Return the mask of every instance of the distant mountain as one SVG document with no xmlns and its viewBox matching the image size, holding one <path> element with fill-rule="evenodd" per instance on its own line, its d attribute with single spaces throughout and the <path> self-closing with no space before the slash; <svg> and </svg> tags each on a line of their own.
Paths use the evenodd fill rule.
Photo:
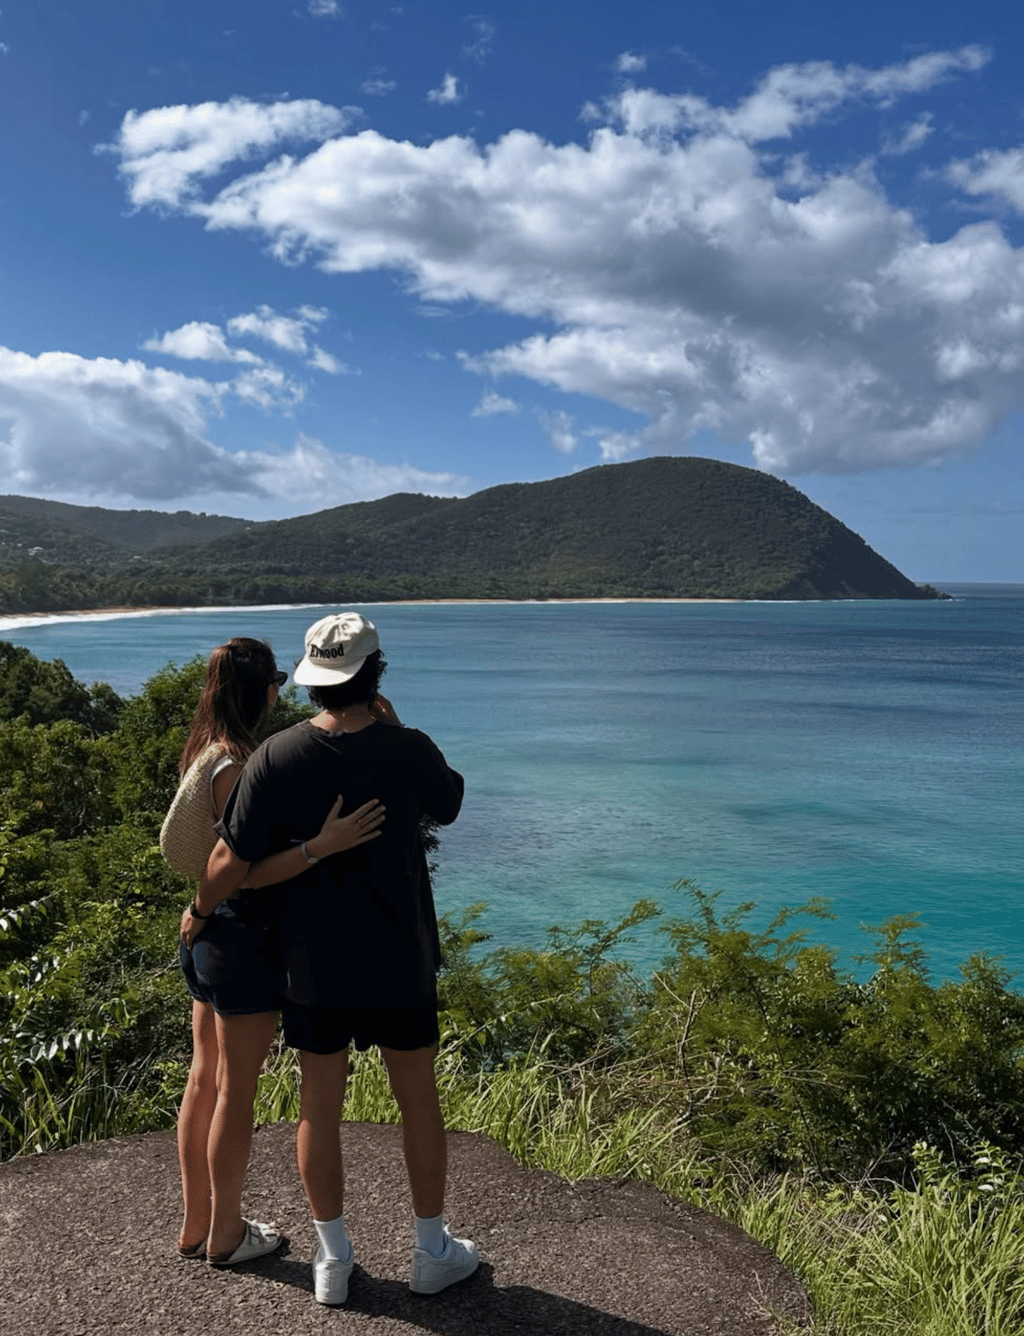
<svg viewBox="0 0 1024 1336">
<path fill-rule="evenodd" d="M 928 598 L 937 592 L 916 586 L 849 529 L 790 485 L 755 469 L 699 458 L 664 457 L 598 467 L 546 482 L 501 485 L 458 500 L 404 493 L 276 522 L 257 523 L 213 517 L 61 507 L 37 500 L 18 512 L 28 539 L 44 549 L 32 560 L 8 561 L 0 550 L 0 608 L 20 599 L 89 599 L 60 606 L 210 604 L 289 601 L 335 602 L 446 598 L 758 598 L 763 599 Z M 81 542 L 82 557 L 70 564 L 59 543 L 49 548 L 41 536 L 59 532 Z M 7 504 L 23 498 L 0 499 L 0 528 Z"/>
<path fill-rule="evenodd" d="M 113 560 L 120 548 L 134 553 L 164 546 L 201 545 L 245 527 L 250 521 L 219 516 L 197 515 L 189 512 L 125 511 L 80 506 L 21 496 L 0 496 L 0 562 L 8 563 L 24 556 L 30 548 L 41 546 L 46 559 L 68 561 Z"/>
</svg>

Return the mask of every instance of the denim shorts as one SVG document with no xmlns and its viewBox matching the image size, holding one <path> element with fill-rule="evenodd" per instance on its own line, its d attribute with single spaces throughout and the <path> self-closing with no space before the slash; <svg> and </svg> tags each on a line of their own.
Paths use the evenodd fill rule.
<svg viewBox="0 0 1024 1336">
<path fill-rule="evenodd" d="M 353 1041 L 360 1052 L 375 1046 L 401 1051 L 412 1051 L 432 1046 L 440 1040 L 436 996 L 430 1003 L 418 1006 L 373 1007 L 347 1006 L 305 1006 L 288 1001 L 282 1002 L 283 1032 L 286 1045 L 313 1054 L 328 1055 L 347 1049 Z"/>
<path fill-rule="evenodd" d="M 243 907 L 232 903 L 219 906 L 189 949 L 182 942 L 179 946 L 179 960 L 188 990 L 194 999 L 207 1003 L 220 1015 L 233 1016 L 256 1014 L 279 1010 L 282 1003 L 277 983 L 279 953 L 276 934 L 270 922 L 246 912 Z"/>
</svg>

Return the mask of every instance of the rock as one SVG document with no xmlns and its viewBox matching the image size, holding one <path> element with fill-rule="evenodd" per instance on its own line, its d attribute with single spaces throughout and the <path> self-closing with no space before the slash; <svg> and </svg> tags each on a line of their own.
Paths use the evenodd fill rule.
<svg viewBox="0 0 1024 1336">
<path fill-rule="evenodd" d="M 275 1224 L 290 1237 L 289 1252 L 226 1272 L 178 1259 L 175 1246 L 180 1210 L 174 1135 L 161 1133 L 115 1140 L 0 1165 L 0 1333 L 4 1336 L 107 1336 L 153 1332 L 163 1336 L 298 1336 L 330 1327 L 354 1335 L 441 1333 L 445 1336 L 576 1336 L 774 1336 L 781 1320 L 800 1324 L 810 1318 L 806 1294 L 782 1264 L 737 1227 L 642 1184 L 599 1179 L 570 1183 L 544 1172 L 526 1169 L 486 1136 L 451 1133 L 447 1216 L 454 1231 L 474 1237 L 484 1260 L 477 1275 L 430 1299 L 408 1292 L 411 1216 L 398 1127 L 348 1123 L 343 1130 L 346 1164 L 346 1216 L 358 1260 L 344 1310 L 329 1310 L 314 1303 L 309 1259 L 315 1240 L 294 1162 L 294 1126 L 287 1123 L 261 1128 L 255 1137 L 244 1207 L 252 1218 Z"/>
</svg>

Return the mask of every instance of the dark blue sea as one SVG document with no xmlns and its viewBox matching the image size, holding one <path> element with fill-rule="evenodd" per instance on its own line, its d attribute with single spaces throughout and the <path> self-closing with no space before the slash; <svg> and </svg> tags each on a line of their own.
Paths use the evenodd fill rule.
<svg viewBox="0 0 1024 1336">
<path fill-rule="evenodd" d="M 728 908 L 754 901 L 753 925 L 762 926 L 779 908 L 826 896 L 836 920 L 808 923 L 809 937 L 835 946 L 845 967 L 872 945 L 863 928 L 900 913 L 920 916 L 919 936 L 936 979 L 951 977 L 974 951 L 999 955 L 1024 988 L 1024 586 L 945 586 L 955 599 L 941 602 L 385 605 L 363 609 L 378 625 L 389 666 L 385 686 L 405 722 L 429 731 L 468 783 L 464 814 L 444 836 L 436 892 L 441 911 L 487 901 L 483 923 L 497 944 L 542 944 L 548 925 L 620 917 L 641 897 L 655 899 L 669 917 L 687 914 L 690 902 L 674 883 L 690 877 Z M 324 608 L 259 608 L 0 622 L 0 634 L 45 658 L 60 657 L 84 681 L 104 680 L 128 694 L 168 661 L 180 663 L 237 633 L 268 638 L 285 668 L 301 657 L 303 631 Z M 645 970 L 660 961 L 667 947 L 654 927 L 646 926 L 627 954 Z"/>
</svg>

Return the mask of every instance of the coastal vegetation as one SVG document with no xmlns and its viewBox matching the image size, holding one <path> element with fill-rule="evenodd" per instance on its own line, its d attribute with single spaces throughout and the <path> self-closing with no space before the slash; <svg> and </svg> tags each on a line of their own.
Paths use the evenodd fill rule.
<svg viewBox="0 0 1024 1336">
<path fill-rule="evenodd" d="M 1024 999 L 996 961 L 980 956 L 964 962 L 958 980 L 933 981 L 910 918 L 895 918 L 869 931 L 860 970 L 852 974 L 829 948 L 807 942 L 800 924 L 828 915 L 821 902 L 789 909 L 759 928 L 749 906 L 724 910 L 715 896 L 686 882 L 688 916 L 664 924 L 665 960 L 651 977 L 639 977 L 623 963 L 621 948 L 635 928 L 661 919 L 656 903 L 641 900 L 620 922 L 551 927 L 544 948 L 530 949 L 489 940 L 482 905 L 445 919 L 441 1081 L 450 1126 L 489 1133 L 523 1161 L 569 1176 L 632 1176 L 733 1219 L 775 1251 L 809 1286 L 820 1336 L 1011 1336 L 1024 1328 Z M 0 644 L 0 1020 L 0 1156 L 48 1151 L 80 1141 L 171 1127 L 188 1065 L 188 999 L 176 971 L 176 926 L 188 887 L 165 866 L 155 845 L 158 827 L 175 786 L 177 758 L 203 675 L 200 661 L 161 670 L 127 701 L 101 685 L 87 690 L 58 662 L 43 665 L 25 650 Z M 378 1121 L 395 1118 L 378 1062 L 359 1054 L 345 1117 Z M 260 1120 L 296 1117 L 294 1058 L 278 1050 L 260 1080 Z M 272 725 L 281 728 L 306 712 L 292 693 L 283 694 Z"/>
<path fill-rule="evenodd" d="M 594 468 L 550 481 L 498 486 L 461 499 L 402 494 L 280 521 L 258 523 L 201 515 L 107 511 L 15 497 L 0 498 L 0 612 L 63 610 L 105 606 L 170 606 L 431 599 L 731 598 L 752 599 L 921 598 L 941 596 L 933 588 L 916 586 L 849 529 L 787 483 L 757 470 L 707 459 L 667 457 Z"/>
</svg>

